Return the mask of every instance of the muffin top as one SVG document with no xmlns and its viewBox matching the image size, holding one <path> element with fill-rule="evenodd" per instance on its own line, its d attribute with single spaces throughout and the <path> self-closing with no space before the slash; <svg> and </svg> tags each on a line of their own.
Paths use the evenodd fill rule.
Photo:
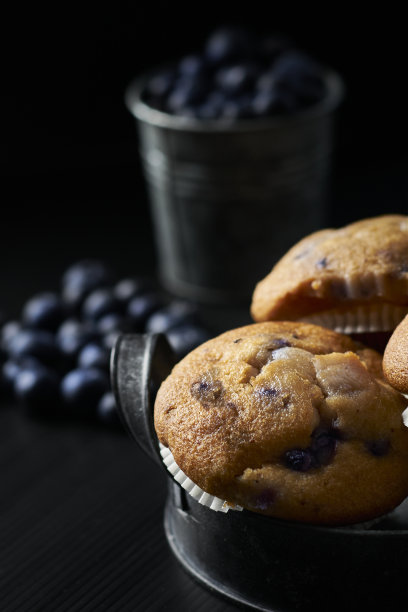
<svg viewBox="0 0 408 612">
<path fill-rule="evenodd" d="M 344 524 L 363 521 L 388 512 L 408 495 L 408 429 L 404 427 L 401 415 L 406 403 L 400 394 L 383 381 L 380 355 L 333 331 L 309 324 L 292 322 L 265 322 L 231 330 L 203 344 L 178 363 L 159 389 L 155 405 L 155 426 L 160 441 L 171 450 L 179 468 L 206 492 L 253 511 L 285 519 L 320 524 Z"/>
<path fill-rule="evenodd" d="M 391 337 L 385 349 L 383 360 L 383 368 L 385 377 L 392 386 L 407 395 L 408 391 L 408 316 L 406 316 L 396 328 Z"/>
<path fill-rule="evenodd" d="M 307 236 L 289 250 L 266 277 L 257 284 L 252 298 L 251 313 L 255 321 L 277 320 L 282 319 L 299 320 L 316 313 L 334 309 L 338 312 L 362 307 L 389 304 L 395 307 L 399 313 L 399 322 L 408 305 L 408 217 L 400 215 L 385 215 L 356 222 L 340 229 L 325 229 Z"/>
</svg>

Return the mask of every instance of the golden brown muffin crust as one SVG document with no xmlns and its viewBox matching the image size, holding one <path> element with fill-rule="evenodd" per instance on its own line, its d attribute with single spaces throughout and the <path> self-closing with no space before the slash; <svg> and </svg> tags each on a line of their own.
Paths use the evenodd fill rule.
<svg viewBox="0 0 408 612">
<path fill-rule="evenodd" d="M 401 395 L 385 383 L 382 377 L 381 356 L 347 337 L 317 326 L 293 322 L 265 322 L 231 330 L 197 348 L 180 362 L 161 386 L 155 403 L 155 426 L 160 441 L 171 450 L 177 464 L 204 491 L 257 512 L 288 519 L 326 524 L 338 524 L 362 521 L 386 512 L 397 505 L 408 493 L 408 429 L 404 427 L 401 416 L 405 403 Z"/>
<path fill-rule="evenodd" d="M 408 217 L 400 215 L 384 215 L 353 223 L 340 229 L 326 229 L 307 236 L 289 250 L 266 277 L 257 284 L 253 295 L 251 314 L 255 321 L 290 319 L 297 320 L 310 314 L 333 309 L 339 310 L 357 307 L 368 303 L 388 303 L 404 306 L 408 305 Z"/>
<path fill-rule="evenodd" d="M 406 316 L 397 327 L 391 337 L 385 349 L 383 361 L 384 376 L 392 386 L 401 392 L 407 394 L 408 392 L 408 316 Z"/>
</svg>

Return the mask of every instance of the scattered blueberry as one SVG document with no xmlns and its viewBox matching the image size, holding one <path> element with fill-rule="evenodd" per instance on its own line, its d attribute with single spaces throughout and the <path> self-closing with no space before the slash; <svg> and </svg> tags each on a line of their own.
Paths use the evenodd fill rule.
<svg viewBox="0 0 408 612">
<path fill-rule="evenodd" d="M 0 339 L 1 346 L 6 352 L 9 350 L 9 346 L 11 341 L 17 333 L 22 330 L 22 325 L 19 321 L 11 320 L 4 324 L 1 330 L 1 341 Z"/>
<path fill-rule="evenodd" d="M 158 293 L 154 292 L 134 297 L 128 304 L 127 313 L 126 313 L 135 331 L 142 331 L 148 318 L 157 310 L 163 306 L 163 299 Z"/>
<path fill-rule="evenodd" d="M 91 343 L 84 346 L 81 350 L 78 357 L 78 364 L 79 368 L 98 368 L 102 370 L 109 371 L 110 353 L 108 349 L 103 347 L 95 343 Z"/>
<path fill-rule="evenodd" d="M 112 279 L 111 271 L 103 262 L 96 260 L 88 259 L 79 262 L 68 268 L 64 274 L 62 280 L 62 296 L 68 307 L 71 307 L 72 311 L 76 311 L 81 305 L 85 297 L 93 290 L 108 285 Z"/>
<path fill-rule="evenodd" d="M 119 300 L 115 296 L 113 290 L 109 288 L 101 288 L 93 291 L 88 295 L 83 304 L 82 309 L 82 315 L 85 320 L 96 321 L 106 314 L 117 313 L 121 307 Z"/>
<path fill-rule="evenodd" d="M 71 363 L 76 359 L 79 352 L 85 345 L 91 341 L 98 339 L 98 334 L 93 325 L 88 322 L 82 322 L 76 319 L 67 319 L 59 328 L 56 335 L 56 343 L 62 355 Z"/>
<path fill-rule="evenodd" d="M 97 405 L 96 412 L 98 418 L 101 422 L 111 426 L 117 427 L 121 427 L 121 422 L 119 416 L 115 398 L 113 392 L 106 392 L 100 399 Z"/>
<path fill-rule="evenodd" d="M 45 367 L 33 367 L 20 369 L 15 378 L 14 385 L 15 396 L 22 401 L 26 409 L 30 414 L 37 415 L 42 415 L 57 414 L 58 403 L 60 399 L 59 394 L 59 379 L 55 372 Z"/>
<path fill-rule="evenodd" d="M 154 312 L 148 319 L 146 323 L 146 331 L 152 333 L 164 333 L 173 328 L 183 323 L 196 323 L 199 319 L 197 306 L 188 302 L 178 300 L 174 300 L 167 305 Z"/>
<path fill-rule="evenodd" d="M 22 330 L 15 335 L 10 342 L 9 351 L 11 358 L 18 359 L 23 357 L 30 356 L 37 358 L 42 363 L 52 365 L 56 364 L 59 360 L 60 354 L 53 334 L 49 331 L 32 329 L 34 330 Z"/>
<path fill-rule="evenodd" d="M 130 322 L 128 318 L 122 315 L 115 313 L 110 313 L 101 317 L 96 323 L 96 329 L 101 335 L 105 335 L 115 331 L 124 332 L 122 333 L 131 331 L 131 326 Z"/>
<path fill-rule="evenodd" d="M 102 395 L 108 391 L 110 387 L 108 375 L 101 370 L 94 368 L 78 368 L 67 373 L 61 381 L 61 391 L 62 397 L 69 413 L 81 416 L 91 416 L 95 415 L 97 405 Z"/>
<path fill-rule="evenodd" d="M 23 309 L 22 316 L 23 323 L 26 327 L 42 329 L 51 331 L 55 331 L 64 319 L 64 307 L 62 299 L 56 293 L 50 292 L 46 292 L 36 295 L 28 300 Z"/>
<path fill-rule="evenodd" d="M 121 334 L 123 332 L 117 331 L 111 331 L 104 335 L 101 339 L 101 343 L 103 347 L 109 350 L 111 350 L 115 345 L 118 338 Z"/>
<path fill-rule="evenodd" d="M 113 289 L 113 293 L 116 299 L 123 305 L 127 305 L 131 299 L 144 293 L 152 293 L 155 289 L 155 284 L 150 278 L 125 278 L 118 282 Z"/>
<path fill-rule="evenodd" d="M 188 353 L 199 345 L 210 339 L 210 333 L 203 327 L 187 323 L 171 328 L 166 334 L 169 343 L 178 358 L 182 358 Z"/>
<path fill-rule="evenodd" d="M 14 360 L 8 360 L 3 363 L 1 370 L 1 384 L 3 393 L 10 394 L 14 389 L 14 383 L 18 373 L 19 373 L 21 368 Z"/>
<path fill-rule="evenodd" d="M 119 423 L 115 401 L 110 389 L 109 368 L 111 350 L 120 334 L 136 332 L 172 332 L 172 341 L 181 356 L 208 338 L 208 332 L 200 325 L 197 306 L 180 300 L 166 301 L 152 280 L 145 278 L 125 278 L 113 284 L 109 269 L 104 263 L 96 260 L 84 260 L 70 267 L 63 276 L 61 293 L 47 292 L 36 294 L 23 307 L 21 321 L 1 320 L 0 339 L 0 394 L 17 398 L 31 415 L 56 415 L 92 417 L 113 425 Z M 191 57 L 180 69 L 193 72 L 193 61 Z"/>
</svg>

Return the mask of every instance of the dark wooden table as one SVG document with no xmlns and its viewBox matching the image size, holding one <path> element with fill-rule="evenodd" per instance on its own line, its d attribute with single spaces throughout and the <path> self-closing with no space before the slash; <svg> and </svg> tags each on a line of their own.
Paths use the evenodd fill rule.
<svg viewBox="0 0 408 612">
<path fill-rule="evenodd" d="M 166 496 L 166 477 L 122 431 L 114 432 L 81 424 L 58 425 L 30 420 L 13 405 L 2 407 L 0 418 L 0 610 L 5 611 L 49 612 L 106 610 L 113 611 L 211 610 L 215 612 L 236 609 L 196 584 L 179 566 L 169 550 L 162 526 L 163 508 Z"/>
</svg>

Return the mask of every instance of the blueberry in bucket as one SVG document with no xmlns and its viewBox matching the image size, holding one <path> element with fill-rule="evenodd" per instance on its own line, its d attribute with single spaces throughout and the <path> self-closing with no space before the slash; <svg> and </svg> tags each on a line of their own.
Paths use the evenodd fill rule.
<svg viewBox="0 0 408 612">
<path fill-rule="evenodd" d="M 171 69 L 165 69 L 148 79 L 141 96 L 148 105 L 170 114 L 187 116 L 205 120 L 228 119 L 229 121 L 291 113 L 321 100 L 326 93 L 323 67 L 304 53 L 296 49 L 294 44 L 284 37 L 274 36 L 257 37 L 244 28 L 233 26 L 218 29 L 209 36 L 201 52 L 185 56 Z"/>
</svg>

